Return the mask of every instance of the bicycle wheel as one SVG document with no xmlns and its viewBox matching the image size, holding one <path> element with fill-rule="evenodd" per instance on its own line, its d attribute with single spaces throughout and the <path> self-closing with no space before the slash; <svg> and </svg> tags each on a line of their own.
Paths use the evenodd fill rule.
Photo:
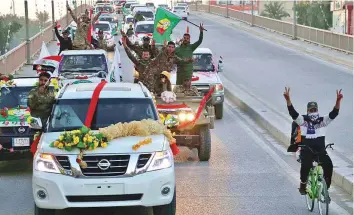
<svg viewBox="0 0 354 215">
<path fill-rule="evenodd" d="M 326 183 L 323 177 L 321 177 L 321 179 L 318 184 L 320 185 L 319 188 L 318 205 L 320 215 L 328 215 L 329 213 L 329 196 Z"/>
<path fill-rule="evenodd" d="M 307 191 L 307 193 L 306 195 L 305 195 L 307 207 L 310 212 L 312 212 L 314 208 L 315 198 L 311 199 L 311 197 Z M 311 172 L 308 177 L 307 185 L 307 190 L 309 189 L 310 191 L 311 189 Z"/>
</svg>

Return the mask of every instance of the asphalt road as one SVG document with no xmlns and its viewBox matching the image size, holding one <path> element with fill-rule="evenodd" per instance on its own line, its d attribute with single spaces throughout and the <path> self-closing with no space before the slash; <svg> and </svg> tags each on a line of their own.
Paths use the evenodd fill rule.
<svg viewBox="0 0 354 215">
<path fill-rule="evenodd" d="M 210 48 L 216 57 L 222 56 L 224 63 L 224 70 L 222 76 L 235 84 L 239 87 L 259 98 L 275 109 L 288 116 L 286 105 L 283 95 L 285 86 L 291 87 L 291 96 L 294 106 L 300 114 L 305 114 L 307 102 L 314 100 L 318 102 L 320 114 L 327 114 L 334 108 L 336 97 L 336 89 L 342 89 L 344 97 L 342 102 L 339 116 L 331 124 L 328 128 L 326 138 L 328 141 L 336 143 L 336 152 L 341 151 L 346 158 L 352 161 L 353 153 L 353 76 L 348 69 L 322 61 L 301 53 L 254 36 L 243 31 L 220 24 L 223 18 L 216 18 L 212 20 L 198 16 L 191 15 L 188 20 L 197 24 L 202 22 L 207 30 L 204 34 L 204 39 L 200 47 L 205 47 Z M 183 21 L 177 27 L 178 31 L 185 32 L 188 24 L 192 42 L 197 41 L 200 29 Z"/>
<path fill-rule="evenodd" d="M 212 155 L 209 162 L 198 162 L 196 153 L 185 148 L 181 149 L 181 154 L 176 157 L 177 197 L 177 215 L 233 215 L 237 214 L 248 215 L 256 214 L 269 215 L 279 214 L 284 215 L 301 215 L 312 214 L 307 211 L 304 198 L 298 193 L 299 177 L 299 165 L 292 155 L 286 154 L 282 146 L 233 105 L 226 101 L 224 119 L 216 121 L 216 126 L 212 133 Z M 205 35 L 205 39 L 202 46 L 211 48 L 216 54 L 224 56 L 225 66 L 225 76 L 236 83 L 240 83 L 246 86 L 257 86 L 252 89 L 261 91 L 255 83 L 251 84 L 252 77 L 258 84 L 261 80 L 256 79 L 270 80 L 270 76 L 278 69 L 283 68 L 275 65 L 294 64 L 283 60 L 291 57 L 285 54 L 289 51 L 278 48 L 271 49 L 269 44 L 261 42 L 247 36 L 240 32 L 232 31 L 206 20 L 202 20 L 208 30 Z M 31 177 L 31 164 L 27 161 L 20 161 L 16 162 L 0 162 L 0 215 L 33 215 L 33 203 Z M 332 214 L 352 214 L 352 201 L 340 188 L 333 186 L 331 190 L 332 202 L 330 206 Z M 93 214 L 97 215 L 106 214 L 138 214 L 138 210 L 144 214 L 148 214 L 145 209 L 133 208 L 126 209 L 96 210 L 89 209 L 65 211 L 59 214 Z M 282 90 L 285 83 L 274 84 L 268 83 L 266 89 L 269 93 L 268 97 L 278 101 L 283 108 Z M 132 67 L 122 50 L 122 62 L 124 71 L 123 78 L 132 80 Z M 267 77 L 261 77 L 255 70 L 256 63 L 261 61 L 266 65 L 259 67 L 263 73 L 269 73 Z M 299 91 L 294 84 L 294 103 L 304 104 L 300 94 L 295 92 Z M 313 65 L 321 64 L 301 56 L 295 55 L 301 60 Z M 265 49 L 260 49 L 259 53 L 250 49 L 257 44 Z M 197 38 L 197 29 L 190 27 L 193 39 Z M 181 23 L 177 29 L 185 31 L 185 23 Z M 215 43 L 215 39 L 219 41 L 233 41 L 233 43 Z M 261 56 L 268 49 L 271 57 Z M 328 66 L 326 73 L 330 73 L 328 65 L 322 64 L 321 70 Z M 241 60 L 242 54 L 241 50 L 245 51 L 245 60 Z M 55 46 L 50 46 L 50 52 L 54 53 Z M 201 21 L 192 17 L 189 20 L 196 22 Z M 344 95 L 349 98 L 349 89 L 343 88 L 348 93 Z M 254 44 L 247 47 L 247 40 Z M 332 127 L 339 126 L 339 120 Z M 280 78 L 272 78 L 278 82 Z M 270 89 L 272 85 L 277 89 Z M 234 70 L 237 66 L 241 69 Z M 220 29 L 226 32 L 220 33 Z M 249 65 L 247 70 L 245 63 Z M 324 106 L 321 101 L 320 107 Z M 315 213 L 319 212 L 315 208 Z"/>
<path fill-rule="evenodd" d="M 311 214 L 306 210 L 305 200 L 298 192 L 298 173 L 299 166 L 291 155 L 285 154 L 283 148 L 260 128 L 232 105 L 228 104 L 225 107 L 225 119 L 216 121 L 216 127 L 212 132 L 212 155 L 209 162 L 198 162 L 195 152 L 181 147 L 181 153 L 176 158 L 177 196 L 177 215 L 233 215 L 237 214 L 248 215 L 272 215 L 276 214 L 287 215 L 302 215 Z M 26 161 L 0 163 L 0 215 L 33 215 L 33 202 L 31 182 L 31 163 Z M 349 195 L 343 195 L 339 188 L 333 187 L 331 191 L 332 202 L 330 206 L 332 214 L 345 215 L 350 213 L 343 210 L 343 208 L 349 211 L 352 204 L 348 199 Z M 142 215 L 148 214 L 145 209 L 132 208 L 123 209 L 96 209 L 68 210 L 59 214 L 72 215 L 81 213 L 98 215 L 109 214 L 137 214 L 140 210 Z"/>
</svg>

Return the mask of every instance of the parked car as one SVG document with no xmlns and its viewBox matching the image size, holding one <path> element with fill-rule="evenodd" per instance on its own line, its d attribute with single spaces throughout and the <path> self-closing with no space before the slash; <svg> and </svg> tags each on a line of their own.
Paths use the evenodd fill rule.
<svg viewBox="0 0 354 215">
<path fill-rule="evenodd" d="M 188 14 L 186 8 L 187 7 L 181 6 L 177 6 L 173 7 L 173 11 L 172 9 L 173 13 L 174 13 L 182 18 L 182 19 L 187 20 L 188 18 Z"/>
</svg>

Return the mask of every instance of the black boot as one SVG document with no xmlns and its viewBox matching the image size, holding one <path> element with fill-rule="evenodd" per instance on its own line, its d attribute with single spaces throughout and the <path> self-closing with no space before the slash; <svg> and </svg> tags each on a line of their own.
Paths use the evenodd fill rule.
<svg viewBox="0 0 354 215">
<path fill-rule="evenodd" d="M 299 191 L 301 195 L 306 195 L 306 190 L 307 182 L 300 182 L 300 186 Z"/>
</svg>

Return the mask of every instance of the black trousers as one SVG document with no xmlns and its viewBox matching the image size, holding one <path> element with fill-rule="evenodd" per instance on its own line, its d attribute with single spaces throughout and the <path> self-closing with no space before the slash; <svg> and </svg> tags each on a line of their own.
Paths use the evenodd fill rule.
<svg viewBox="0 0 354 215">
<path fill-rule="evenodd" d="M 309 172 L 312 167 L 312 162 L 316 159 L 312 152 L 307 149 L 302 148 L 301 153 L 301 163 L 300 176 L 301 182 L 306 182 L 308 178 Z M 327 188 L 329 188 L 331 184 L 331 180 L 333 172 L 333 164 L 331 158 L 327 155 L 329 154 L 323 154 L 319 155 L 319 160 L 323 169 L 324 177 L 325 180 L 327 185 Z"/>
</svg>

